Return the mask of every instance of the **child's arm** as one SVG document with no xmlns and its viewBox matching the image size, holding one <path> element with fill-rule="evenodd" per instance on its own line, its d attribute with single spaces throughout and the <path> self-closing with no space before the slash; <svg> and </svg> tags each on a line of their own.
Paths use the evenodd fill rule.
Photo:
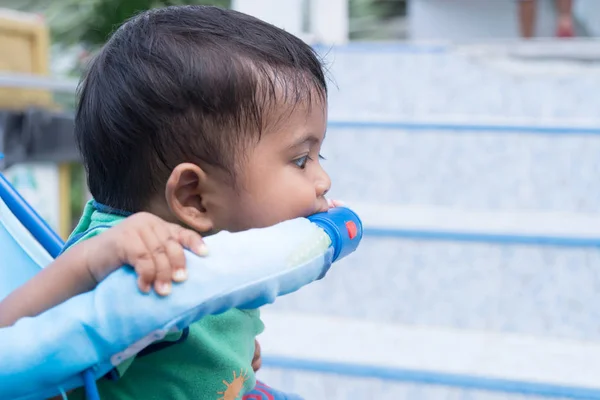
<svg viewBox="0 0 600 400">
<path fill-rule="evenodd" d="M 168 223 L 153 215 L 146 213 L 139 213 L 128 218 L 120 224 L 88 240 L 74 246 L 41 271 L 35 276 L 0 302 L 0 327 L 13 325 L 18 319 L 27 316 L 35 316 L 77 295 L 91 290 L 108 275 L 123 265 L 131 265 L 138 275 L 138 287 L 144 292 L 149 292 L 152 286 L 158 294 L 165 295 L 170 294 L 172 281 L 182 281 L 187 278 L 183 248 L 188 248 L 200 256 L 206 255 L 206 249 L 201 238 L 197 233 L 174 224 Z"/>
</svg>

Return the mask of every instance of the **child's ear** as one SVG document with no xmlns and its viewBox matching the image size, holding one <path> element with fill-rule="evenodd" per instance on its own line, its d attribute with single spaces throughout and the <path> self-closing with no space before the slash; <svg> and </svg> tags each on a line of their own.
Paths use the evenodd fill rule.
<svg viewBox="0 0 600 400">
<path fill-rule="evenodd" d="M 167 203 L 171 211 L 179 221 L 192 229 L 202 233 L 210 232 L 213 228 L 214 224 L 204 203 L 205 190 L 207 189 L 207 174 L 198 166 L 191 163 L 181 163 L 172 172 L 167 182 L 165 192 Z"/>
</svg>

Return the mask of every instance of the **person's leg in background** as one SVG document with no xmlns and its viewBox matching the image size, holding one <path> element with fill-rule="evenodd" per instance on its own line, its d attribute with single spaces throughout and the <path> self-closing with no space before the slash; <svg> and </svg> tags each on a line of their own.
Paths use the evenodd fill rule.
<svg viewBox="0 0 600 400">
<path fill-rule="evenodd" d="M 536 10 L 537 2 L 536 0 L 519 0 L 518 3 L 519 22 L 520 30 L 521 37 L 526 38 L 531 38 L 534 36 L 535 30 Z M 560 0 L 556 1 L 560 3 Z"/>
<path fill-rule="evenodd" d="M 535 34 L 537 0 L 518 0 L 520 33 L 523 38 L 532 38 Z M 573 6 L 573 0 L 556 0 L 557 19 L 556 32 L 556 37 L 574 37 L 574 27 L 572 10 Z"/>
<path fill-rule="evenodd" d="M 556 33 L 557 37 L 574 37 L 574 27 L 572 10 L 573 4 L 573 0 L 556 0 L 557 18 L 557 26 Z"/>
</svg>

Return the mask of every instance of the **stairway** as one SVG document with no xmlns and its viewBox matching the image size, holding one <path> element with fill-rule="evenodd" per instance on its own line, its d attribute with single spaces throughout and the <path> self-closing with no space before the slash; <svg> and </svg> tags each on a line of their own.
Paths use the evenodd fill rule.
<svg viewBox="0 0 600 400">
<path fill-rule="evenodd" d="M 502 43 L 461 46 L 421 46 L 402 44 L 358 44 L 322 50 L 331 67 L 330 124 L 323 152 L 333 182 L 332 197 L 345 200 L 363 215 L 367 233 L 358 253 L 334 266 L 326 279 L 285 298 L 265 310 L 267 330 L 262 341 L 266 361 L 262 376 L 266 382 L 313 399 L 433 399 L 600 398 L 600 308 L 600 199 L 600 68 L 590 61 L 522 57 L 533 49 L 521 44 Z M 560 44 L 548 43 L 545 50 L 560 54 Z M 587 41 L 586 51 L 598 50 L 600 45 Z"/>
</svg>

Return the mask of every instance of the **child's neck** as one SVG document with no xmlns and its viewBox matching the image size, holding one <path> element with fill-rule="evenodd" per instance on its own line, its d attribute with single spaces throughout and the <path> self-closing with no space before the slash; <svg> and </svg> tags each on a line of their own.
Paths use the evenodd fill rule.
<svg viewBox="0 0 600 400">
<path fill-rule="evenodd" d="M 176 224 L 181 226 L 185 228 L 195 230 L 191 227 L 187 226 L 180 221 L 171 210 L 166 201 L 152 201 L 148 207 L 144 211 L 152 214 L 170 223 Z M 198 232 L 204 237 L 208 237 L 216 232 Z"/>
<path fill-rule="evenodd" d="M 173 213 L 170 209 L 166 201 L 151 201 L 148 207 L 146 207 L 143 211 L 153 214 L 168 222 L 176 224 L 181 224 Z"/>
</svg>

